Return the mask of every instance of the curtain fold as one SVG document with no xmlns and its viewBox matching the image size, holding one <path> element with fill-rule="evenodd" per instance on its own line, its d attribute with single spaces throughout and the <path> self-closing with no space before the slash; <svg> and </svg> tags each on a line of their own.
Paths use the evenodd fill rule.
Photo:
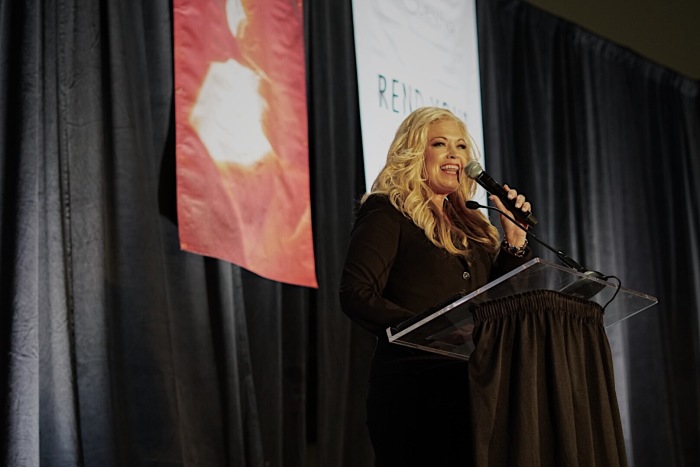
<svg viewBox="0 0 700 467">
<path fill-rule="evenodd" d="M 54 34 L 57 25 L 50 20 L 53 4 L 36 2 L 1 2 L 0 7 L 0 161 L 0 245 L 0 383 L 2 387 L 0 398 L 0 452 L 6 465 L 39 465 L 42 449 L 67 463 L 76 463 L 80 458 L 79 444 L 74 427 L 77 417 L 74 389 L 75 379 L 70 328 L 71 320 L 68 307 L 67 272 L 63 267 L 66 253 L 62 220 L 63 200 L 60 195 L 66 161 L 59 159 L 51 142 L 57 138 L 58 90 L 45 76 L 56 72 L 56 60 L 43 60 L 44 54 L 52 45 L 44 36 Z M 47 309 L 54 310 L 49 316 L 42 311 Z M 42 434 L 37 429 L 40 423 L 44 426 Z"/>
<path fill-rule="evenodd" d="M 317 458 L 313 460 L 320 466 L 371 466 L 375 462 L 365 422 L 365 403 L 370 360 L 376 339 L 351 322 L 341 311 L 338 295 L 340 276 L 357 202 L 365 190 L 351 3 L 331 0 L 305 1 L 308 88 L 313 221 L 319 283 L 319 290 L 312 296 L 312 338 L 310 342 L 314 368 L 315 384 L 310 393 L 310 441 L 317 446 Z"/>
</svg>

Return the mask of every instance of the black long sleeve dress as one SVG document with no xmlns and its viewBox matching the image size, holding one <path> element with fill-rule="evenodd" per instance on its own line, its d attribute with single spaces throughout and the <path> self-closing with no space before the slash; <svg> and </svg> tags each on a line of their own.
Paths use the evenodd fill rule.
<svg viewBox="0 0 700 467">
<path fill-rule="evenodd" d="M 474 242 L 466 258 L 457 257 L 431 243 L 420 228 L 395 208 L 384 195 L 372 195 L 361 206 L 352 231 L 340 284 L 340 299 L 343 310 L 350 318 L 378 337 L 370 372 L 370 387 L 367 403 L 367 423 L 379 465 L 469 465 L 470 445 L 467 363 L 452 358 L 388 343 L 385 330 L 455 295 L 468 293 L 527 261 L 530 257 L 519 258 L 505 252 L 492 257 L 487 250 Z"/>
</svg>

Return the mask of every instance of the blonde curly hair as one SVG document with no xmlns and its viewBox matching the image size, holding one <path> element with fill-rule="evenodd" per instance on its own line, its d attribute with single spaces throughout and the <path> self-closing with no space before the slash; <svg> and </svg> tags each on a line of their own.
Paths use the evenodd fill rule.
<svg viewBox="0 0 700 467">
<path fill-rule="evenodd" d="M 370 192 L 364 195 L 362 203 L 372 194 L 384 194 L 395 207 L 424 231 L 426 236 L 432 243 L 454 255 L 467 256 L 470 241 L 482 244 L 492 255 L 497 251 L 499 237 L 496 229 L 480 211 L 466 209 L 465 203 L 472 198 L 476 190 L 476 183 L 468 177 L 460 177 L 460 187 L 446 198 L 442 215 L 431 200 L 434 194 L 428 183 L 425 165 L 425 153 L 429 127 L 439 121 L 450 120 L 456 122 L 463 133 L 468 146 L 468 161 L 476 159 L 477 150 L 463 122 L 447 109 L 435 107 L 422 107 L 412 112 L 400 125 L 388 152 L 386 164 L 374 182 Z"/>
</svg>

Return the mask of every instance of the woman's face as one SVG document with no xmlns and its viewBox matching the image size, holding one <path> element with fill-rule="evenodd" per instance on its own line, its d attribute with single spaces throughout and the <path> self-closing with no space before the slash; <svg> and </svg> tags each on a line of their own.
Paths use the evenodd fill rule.
<svg viewBox="0 0 700 467">
<path fill-rule="evenodd" d="M 442 120 L 432 124 L 428 129 L 426 149 L 424 153 L 428 184 L 435 194 L 442 198 L 454 192 L 459 188 L 462 171 L 468 160 L 468 148 L 466 137 L 456 122 L 452 120 Z"/>
</svg>

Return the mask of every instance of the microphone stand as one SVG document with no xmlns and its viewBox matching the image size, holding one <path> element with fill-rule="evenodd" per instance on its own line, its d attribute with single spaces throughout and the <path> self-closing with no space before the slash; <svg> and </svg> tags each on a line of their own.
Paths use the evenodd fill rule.
<svg viewBox="0 0 700 467">
<path fill-rule="evenodd" d="M 589 277 L 606 281 L 610 278 L 614 278 L 618 280 L 616 276 L 607 276 L 597 271 L 588 270 L 579 263 L 571 258 L 561 250 L 556 249 L 537 237 L 531 232 L 506 213 L 495 207 L 481 204 L 471 200 L 466 202 L 466 207 L 473 210 L 483 208 L 495 211 L 499 213 L 521 229 L 526 232 L 527 236 L 554 253 L 558 259 L 571 268 Z M 564 288 L 561 292 L 587 299 L 592 297 L 606 286 L 594 281 L 583 280 L 574 283 Z M 621 284 L 618 284 L 618 288 L 613 296 L 603 308 L 605 308 L 616 296 Z"/>
<path fill-rule="evenodd" d="M 585 268 L 579 263 L 571 258 L 561 250 L 556 249 L 534 235 L 531 231 L 527 229 L 506 213 L 495 207 L 481 204 L 475 201 L 466 201 L 466 207 L 473 210 L 483 208 L 495 211 L 501 214 L 519 228 L 526 232 L 527 236 L 554 253 L 562 262 L 571 268 L 579 272 L 592 275 L 597 278 L 604 278 L 604 275 L 595 271 L 590 271 Z"/>
</svg>

